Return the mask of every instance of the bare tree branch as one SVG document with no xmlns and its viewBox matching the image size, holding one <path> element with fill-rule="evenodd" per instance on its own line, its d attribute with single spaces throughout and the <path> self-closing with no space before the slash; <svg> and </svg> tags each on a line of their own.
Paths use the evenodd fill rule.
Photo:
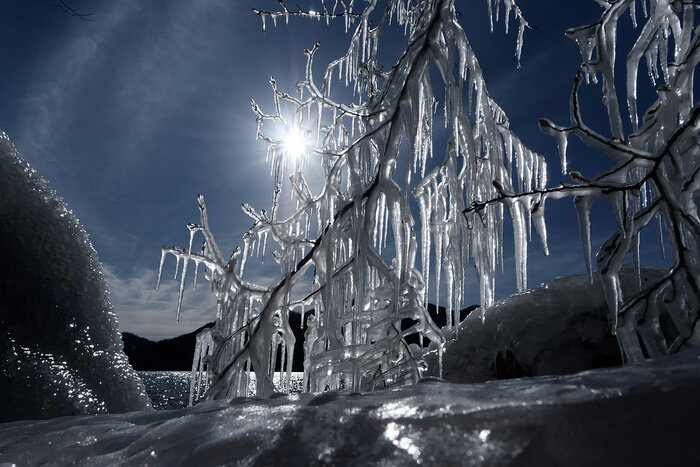
<svg viewBox="0 0 700 467">
<path fill-rule="evenodd" d="M 57 0 L 57 4 L 55 6 L 59 8 L 63 11 L 70 16 L 72 16 L 85 21 L 95 21 L 91 18 L 92 12 L 84 13 L 77 9 L 73 8 L 70 4 L 63 0 Z"/>
</svg>

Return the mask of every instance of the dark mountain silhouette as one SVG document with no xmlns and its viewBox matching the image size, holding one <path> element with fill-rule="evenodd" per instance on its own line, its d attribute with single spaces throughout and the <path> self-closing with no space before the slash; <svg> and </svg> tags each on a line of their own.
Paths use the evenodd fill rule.
<svg viewBox="0 0 700 467">
<path fill-rule="evenodd" d="M 193 331 L 170 339 L 166 339 L 155 342 L 131 333 L 126 332 L 122 333 L 122 339 L 124 343 L 124 351 L 134 369 L 138 371 L 185 371 L 191 369 L 196 341 L 196 335 L 204 328 L 214 326 L 213 321 Z"/>
<path fill-rule="evenodd" d="M 202 329 L 213 326 L 213 321 L 191 332 L 169 339 L 153 341 L 128 332 L 121 333 L 124 344 L 124 351 L 134 369 L 138 371 L 187 371 L 191 369 L 196 341 L 196 336 Z M 296 344 L 293 357 L 293 371 L 303 371 L 303 364 L 304 334 L 306 328 L 302 329 L 301 313 L 291 313 L 289 320 L 296 339 Z M 446 314 L 444 306 L 437 308 L 432 304 L 428 304 L 428 311 L 435 323 L 440 327 L 444 326 L 446 322 Z M 460 311 L 460 323 L 478 305 L 473 305 Z M 407 343 L 418 343 L 418 336 L 415 334 L 407 337 Z M 402 323 L 402 329 L 406 329 L 412 324 L 411 320 L 405 319 Z M 304 314 L 305 318 L 315 311 L 307 310 Z M 425 338 L 423 346 L 429 345 L 429 339 Z M 277 370 L 280 366 L 280 359 L 278 354 L 277 363 Z"/>
<path fill-rule="evenodd" d="M 124 351 L 127 353 L 135 350 L 145 346 L 149 344 L 153 344 L 155 342 L 148 339 L 129 332 L 122 332 L 122 339 L 124 346 Z"/>
</svg>

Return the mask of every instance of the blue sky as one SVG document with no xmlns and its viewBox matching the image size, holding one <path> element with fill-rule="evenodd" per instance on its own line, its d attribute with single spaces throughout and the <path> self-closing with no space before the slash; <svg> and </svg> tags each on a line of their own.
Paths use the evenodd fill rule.
<svg viewBox="0 0 700 467">
<path fill-rule="evenodd" d="M 91 14 L 89 22 L 66 15 L 52 0 L 5 0 L 0 7 L 3 26 L 0 30 L 0 128 L 10 136 L 21 156 L 45 177 L 83 223 L 100 257 L 122 329 L 157 339 L 184 333 L 214 318 L 214 300 L 206 287 L 187 291 L 181 324 L 175 323 L 176 282 L 166 277 L 160 291 L 153 291 L 162 245 L 187 246 L 187 222 L 198 222 L 196 195 L 203 192 L 209 205 L 211 225 L 222 249 L 232 251 L 252 222 L 239 208 L 244 201 L 259 209 L 270 205 L 272 183 L 262 143 L 255 142 L 255 119 L 248 102 L 252 97 L 265 109 L 272 109 L 268 77 L 275 76 L 280 88 L 290 90 L 303 75 L 305 61 L 302 50 L 322 41 L 315 63 L 320 67 L 347 47 L 342 26 L 295 19 L 262 32 L 260 19 L 251 12 L 251 6 L 276 10 L 277 0 L 203 1 L 73 0 L 72 7 Z M 538 131 L 537 119 L 544 116 L 564 125 L 568 120 L 568 98 L 580 58 L 576 45 L 562 34 L 566 28 L 596 22 L 602 9 L 593 1 L 530 0 L 518 2 L 527 18 L 540 32 L 526 31 L 520 70 L 513 59 L 516 24 L 507 36 L 501 21 L 490 34 L 485 0 L 458 1 L 462 24 L 483 68 L 489 92 L 511 118 L 511 126 L 528 146 L 547 156 L 550 185 L 562 180 L 554 139 Z M 530 245 L 529 286 L 558 276 L 584 272 L 575 213 L 569 200 L 547 203 L 551 257 L 543 257 L 536 238 Z M 606 166 L 605 156 L 588 151 L 571 139 L 570 167 L 589 175 Z M 607 127 L 598 89 L 584 90 L 584 116 L 601 131 Z M 601 201 L 594 214 L 594 247 L 609 235 L 612 221 Z M 515 290 L 511 246 L 505 275 L 497 278 L 499 299 Z M 645 238 L 645 248 L 653 252 L 656 242 Z M 475 290 L 469 294 L 468 303 L 479 302 Z M 165 271 L 175 272 L 172 261 Z"/>
</svg>

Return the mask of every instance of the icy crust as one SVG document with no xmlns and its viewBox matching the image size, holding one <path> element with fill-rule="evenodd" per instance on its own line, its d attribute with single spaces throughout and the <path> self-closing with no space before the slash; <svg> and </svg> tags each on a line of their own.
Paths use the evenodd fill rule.
<svg viewBox="0 0 700 467">
<path fill-rule="evenodd" d="M 42 177 L 20 158 L 6 134 L 0 130 L 0 261 L 5 271 L 0 277 L 0 390 L 4 402 L 0 406 L 0 420 L 48 418 L 69 415 L 140 410 L 151 406 L 142 383 L 129 364 L 118 331 L 118 322 L 112 307 L 97 255 L 78 220 Z"/>
<path fill-rule="evenodd" d="M 434 380 L 393 391 L 310 394 L 264 399 L 237 398 L 230 401 L 212 401 L 175 411 L 68 417 L 45 421 L 0 424 L 0 463 L 106 465 L 375 465 L 698 465 L 700 458 L 691 424 L 700 416 L 700 403 L 696 396 L 700 388 L 700 349 L 690 349 L 670 357 L 613 369 L 599 369 L 573 375 L 530 378 L 465 385 L 450 384 Z"/>
<path fill-rule="evenodd" d="M 483 312 L 479 309 L 474 310 L 459 326 L 459 331 L 445 346 L 443 357 L 443 377 L 453 383 L 470 383 L 525 376 L 563 375 L 600 367 L 620 365 L 622 360 L 617 340 L 611 333 L 607 305 L 600 276 L 597 272 L 591 285 L 586 274 L 558 278 L 526 292 L 517 294 L 502 300 Z M 643 290 L 655 283 L 667 273 L 668 269 L 646 267 L 642 269 Z M 621 280 L 623 292 L 629 294 L 636 292 L 636 280 L 634 270 L 630 267 L 622 269 Z M 429 368 L 437 368 L 435 351 L 427 360 Z"/>
</svg>

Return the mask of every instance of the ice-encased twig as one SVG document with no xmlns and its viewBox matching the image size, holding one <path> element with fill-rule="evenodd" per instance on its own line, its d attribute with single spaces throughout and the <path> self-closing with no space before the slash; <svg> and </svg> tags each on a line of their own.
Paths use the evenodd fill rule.
<svg viewBox="0 0 700 467">
<path fill-rule="evenodd" d="M 218 297 L 217 324 L 213 332 L 214 352 L 207 367 L 211 383 L 207 399 L 238 394 L 243 375 L 252 367 L 256 370 L 258 395 L 269 395 L 274 389 L 270 378 L 278 346 L 283 343 L 288 358 L 294 343 L 286 319 L 296 295 L 314 308 L 315 319 L 308 324 L 305 362 L 305 386 L 315 391 L 344 386 L 359 391 L 416 382 L 423 371 L 422 347 L 406 343 L 406 336 L 415 333 L 440 345 L 445 339 L 426 313 L 431 236 L 435 237 L 436 274 L 444 276 L 450 325 L 455 325 L 464 295 L 464 267 L 471 256 L 478 270 L 483 303 L 492 303 L 496 262 L 502 253 L 502 208 L 487 208 L 482 225 L 468 227 L 462 212 L 466 203 L 497 193 L 489 180 L 500 177 L 509 189 L 542 187 L 546 180 L 545 160 L 525 147 L 509 129 L 505 114 L 488 94 L 478 62 L 457 20 L 453 1 L 413 2 L 390 0 L 382 13 L 371 0 L 354 19 L 347 14 L 353 3 L 343 7 L 347 26 L 354 25 L 347 54 L 328 65 L 320 87 L 313 78 L 313 60 L 319 44 L 306 51 L 307 63 L 304 79 L 297 84 L 297 96 L 283 92 L 271 78 L 275 112 L 266 115 L 254 101 L 250 103 L 257 120 L 257 137 L 264 142 L 275 183 L 272 210 L 259 212 L 244 204 L 244 210 L 255 222 L 244 238 L 243 251 L 224 261 L 203 219 L 202 230 L 208 250 L 200 254 L 188 250 L 166 249 L 182 260 L 202 263 Z M 442 165 L 428 172 L 428 162 L 435 152 L 432 134 L 436 99 L 428 70 L 435 64 L 445 84 L 445 122 L 451 134 Z M 246 262 L 268 239 L 276 244 L 272 255 L 280 266 L 281 278 L 268 287 L 255 287 L 242 281 Z M 378 64 L 379 38 L 393 20 L 408 33 L 405 51 L 388 72 Z M 521 232 L 519 286 L 525 288 L 525 243 L 531 217 L 529 201 L 518 207 L 518 224 Z M 280 134 L 292 131 L 308 135 L 306 155 L 292 159 Z M 335 77 L 356 95 L 356 104 L 337 103 L 330 91 Z M 408 195 L 411 191 L 424 205 L 421 210 L 422 238 L 416 236 Z M 306 182 L 307 168 L 314 165 L 325 175 L 324 186 L 314 194 Z M 279 194 L 289 186 L 292 213 L 284 217 Z M 517 51 L 522 45 L 523 18 L 511 0 L 504 3 L 521 22 Z M 311 290 L 297 291 L 309 271 L 314 278 Z M 420 240 L 424 274 L 415 265 Z M 406 160 L 406 175 L 395 173 L 400 158 Z M 538 216 L 535 226 L 544 238 L 544 224 Z M 462 100 L 465 94 L 472 96 L 467 107 Z M 274 13 L 260 12 L 260 16 L 276 18 Z M 282 3 L 285 18 L 292 12 Z"/>
<path fill-rule="evenodd" d="M 694 13 L 695 5 L 688 3 L 653 2 L 647 16 L 646 2 L 642 2 L 646 20 L 632 49 L 627 56 L 627 94 L 633 131 L 625 140 L 613 81 L 616 49 L 617 24 L 623 12 L 629 9 L 633 19 L 635 0 L 621 0 L 607 4 L 600 21 L 590 26 L 570 29 L 567 34 L 578 42 L 584 61 L 582 68 L 587 82 L 599 72 L 603 77 L 603 96 L 609 113 L 612 138 L 601 135 L 584 124 L 578 94 L 583 78 L 581 72 L 576 76 L 571 102 L 571 127 L 558 126 L 545 119 L 539 121 L 542 130 L 557 138 L 563 165 L 565 169 L 566 135 L 573 133 L 587 146 L 605 153 L 614 161 L 614 166 L 589 180 L 574 171 L 569 175 L 578 184 L 516 194 L 508 194 L 472 204 L 466 211 L 480 213 L 496 202 L 510 203 L 536 193 L 543 199 L 574 195 L 587 270 L 591 276 L 591 239 L 590 206 L 601 195 L 607 198 L 619 228 L 601 247 L 596 256 L 596 262 L 602 277 L 610 314 L 611 330 L 617 335 L 623 358 L 630 362 L 675 352 L 686 346 L 700 345 L 700 331 L 696 328 L 700 303 L 700 265 L 698 259 L 700 228 L 697 212 L 700 190 L 698 179 L 700 159 L 700 106 L 694 102 L 693 78 L 700 59 L 700 44 Z M 621 295 L 619 272 L 626 255 L 632 252 L 639 285 L 639 233 L 651 223 L 655 223 L 663 256 L 663 236 L 668 237 L 673 253 L 673 265 L 666 277 L 634 296 L 625 298 Z M 661 75 L 665 83 L 657 88 L 658 99 L 651 104 L 639 124 L 637 113 L 637 71 L 642 53 L 646 53 L 652 85 Z M 671 47 L 674 62 L 666 64 Z M 662 73 L 657 73 L 657 62 L 661 63 Z M 670 30 L 673 41 L 668 40 Z"/>
</svg>

